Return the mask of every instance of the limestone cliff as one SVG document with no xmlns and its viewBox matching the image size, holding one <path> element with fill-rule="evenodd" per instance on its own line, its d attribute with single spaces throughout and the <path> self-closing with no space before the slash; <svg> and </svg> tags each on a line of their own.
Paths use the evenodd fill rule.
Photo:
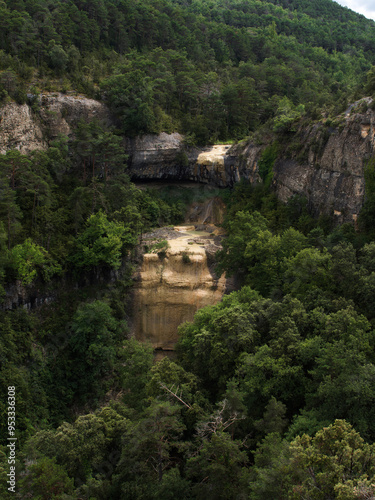
<svg viewBox="0 0 375 500">
<path fill-rule="evenodd" d="M 339 221 L 355 220 L 364 202 L 364 180 L 363 169 L 365 161 L 374 153 L 375 115 L 372 98 L 366 98 L 354 104 L 333 123 L 323 122 L 301 126 L 297 132 L 282 138 L 279 156 L 275 163 L 273 184 L 278 195 L 284 202 L 295 194 L 305 195 L 314 214 L 327 213 L 336 215 Z M 221 187 L 232 186 L 241 179 L 246 179 L 253 183 L 259 182 L 258 165 L 262 152 L 267 145 L 267 139 L 261 144 L 250 140 L 231 147 L 227 145 L 218 145 L 204 148 L 186 147 L 180 133 L 149 135 L 132 139 L 124 139 L 124 149 L 129 156 L 128 171 L 133 180 L 178 180 L 199 182 Z M 88 121 L 96 118 L 110 125 L 112 117 L 105 105 L 94 100 L 79 96 L 50 93 L 41 95 L 38 107 L 9 103 L 0 108 L 0 154 L 13 147 L 24 153 L 37 149 L 47 149 L 48 141 L 61 134 L 69 135 L 80 119 Z"/>
<path fill-rule="evenodd" d="M 220 197 L 216 196 L 203 201 L 195 201 L 191 203 L 187 210 L 185 217 L 186 222 L 199 224 L 200 225 L 212 224 L 216 225 L 220 225 L 224 222 L 224 218 L 226 207 L 223 201 Z M 209 226 L 205 227 L 209 230 Z"/>
<path fill-rule="evenodd" d="M 177 133 L 170 134 L 162 133 L 158 135 L 146 135 L 141 138 L 130 139 L 126 141 L 126 150 L 129 157 L 128 164 L 130 176 L 135 180 L 180 180 L 200 182 L 222 187 L 226 187 L 233 176 L 230 172 L 234 167 L 236 159 L 229 154 L 230 145 L 217 145 L 200 148 L 184 146 L 183 137 Z"/>
<path fill-rule="evenodd" d="M 324 213 L 336 216 L 338 222 L 351 221 L 356 220 L 364 201 L 364 164 L 374 154 L 375 113 L 372 108 L 372 98 L 365 98 L 350 106 L 346 112 L 336 118 L 334 122 L 320 122 L 308 126 L 302 125 L 296 133 L 283 138 L 279 146 L 280 152 L 274 167 L 273 185 L 279 198 L 285 202 L 295 194 L 306 196 L 311 210 L 317 215 Z M 235 173 L 238 178 L 244 178 L 253 183 L 259 181 L 258 172 L 258 162 L 266 144 L 259 146 L 249 141 L 232 148 L 230 153 L 237 157 Z M 233 177 L 227 180 L 231 183 L 237 179 Z"/>
<path fill-rule="evenodd" d="M 356 220 L 364 201 L 364 164 L 374 154 L 375 114 L 370 106 L 366 111 L 367 105 L 373 101 L 367 99 L 359 102 L 352 106 L 332 124 L 323 124 L 313 125 L 308 128 L 299 130 L 293 142 L 301 145 L 299 151 L 293 151 L 287 147 L 283 157 L 276 162 L 274 182 L 279 198 L 285 201 L 295 193 L 305 195 L 315 214 L 326 213 L 335 215 L 340 222 Z"/>
<path fill-rule="evenodd" d="M 15 103 L 10 103 L 0 108 L 0 153 L 3 154 L 10 149 L 18 149 L 22 154 L 26 154 L 34 150 L 42 150 L 47 148 L 47 144 L 42 124 L 34 115 L 31 109 L 27 104 L 19 105 Z"/>
<path fill-rule="evenodd" d="M 3 105 L 0 109 L 0 153 L 4 153 L 10 149 L 18 149 L 23 155 L 35 150 L 45 150 L 48 146 L 48 141 L 55 138 L 60 134 L 70 135 L 74 126 L 81 120 L 89 121 L 95 118 L 109 125 L 112 119 L 107 107 L 97 101 L 78 95 L 67 95 L 59 93 L 44 93 L 39 96 L 33 108 L 26 104 L 20 105 L 13 102 Z"/>
<path fill-rule="evenodd" d="M 224 276 L 217 278 L 210 270 L 208 262 L 208 255 L 220 248 L 214 242 L 213 236 L 204 231 L 198 232 L 191 226 L 178 228 L 169 234 L 168 241 L 168 247 L 163 253 L 145 253 L 137 278 L 134 301 L 134 334 L 137 339 L 143 341 L 149 341 L 155 349 L 172 350 L 177 340 L 177 330 L 179 325 L 186 321 L 192 321 L 194 314 L 199 308 L 219 302 L 225 292 L 226 280 Z"/>
<path fill-rule="evenodd" d="M 184 148 L 182 137 L 177 134 L 154 136 L 147 136 L 143 139 L 127 143 L 130 153 L 129 170 L 133 179 L 168 179 L 197 181 L 221 187 L 232 186 L 242 178 L 254 183 L 259 182 L 258 165 L 263 149 L 273 140 L 278 139 L 280 143 L 280 151 L 274 167 L 273 186 L 280 199 L 286 202 L 292 196 L 297 194 L 306 196 L 310 207 L 316 215 L 323 213 L 335 215 L 339 222 L 356 220 L 364 200 L 364 163 L 374 154 L 375 115 L 372 98 L 365 98 L 350 106 L 346 112 L 336 118 L 333 123 L 326 121 L 308 125 L 303 124 L 296 133 L 291 133 L 283 137 L 269 137 L 260 144 L 251 140 L 232 146 L 215 146 L 204 148 Z"/>
<path fill-rule="evenodd" d="M 131 176 L 135 179 L 142 179 L 142 180 L 171 178 L 176 179 L 188 179 L 187 169 L 184 168 L 182 154 L 183 138 L 179 133 L 168 134 L 164 132 L 158 135 L 147 135 L 126 140 L 126 150 L 129 157 L 128 162 Z"/>
</svg>

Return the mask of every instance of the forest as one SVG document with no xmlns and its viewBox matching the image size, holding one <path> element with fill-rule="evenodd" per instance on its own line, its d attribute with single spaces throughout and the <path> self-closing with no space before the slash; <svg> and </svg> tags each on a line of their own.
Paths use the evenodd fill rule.
<svg viewBox="0 0 375 500">
<path fill-rule="evenodd" d="M 320 0 L 312 5 L 309 1 L 201 0 L 192 1 L 162 0 L 131 1 L 124 0 L 66 1 L 30 0 L 2 1 L 0 5 L 0 103 L 10 97 L 20 103 L 35 99 L 39 92 L 58 90 L 66 92 L 74 90 L 106 101 L 117 115 L 119 130 L 129 136 L 142 133 L 177 130 L 185 134 L 190 143 L 202 144 L 243 138 L 274 118 L 275 109 L 280 108 L 280 114 L 298 119 L 305 115 L 315 120 L 321 118 L 322 113 L 335 115 L 343 110 L 348 100 L 360 95 L 364 88 L 374 86 L 371 77 L 368 83 L 365 76 L 375 62 L 375 36 L 373 32 L 373 22 L 329 0 Z"/>
<path fill-rule="evenodd" d="M 326 120 L 327 125 L 353 101 L 375 93 L 375 23 L 329 0 L 134 0 L 0 0 L 0 109 L 10 103 L 26 104 L 38 117 L 40 95 L 50 92 L 78 92 L 106 103 L 116 118 L 116 127 L 109 128 L 96 120 L 78 123 L 73 134 L 48 140 L 48 148 L 25 155 L 12 148 L 0 156 L 0 300 L 19 285 L 33 297 L 33 307 L 0 308 L 0 497 L 40 500 L 99 499 L 172 500 L 369 499 L 375 496 L 375 159 L 365 161 L 366 200 L 356 224 L 336 225 L 331 215 L 312 216 L 306 198 L 294 195 L 285 205 L 276 197 L 271 184 L 277 144 L 289 142 L 297 126 Z M 153 349 L 130 336 L 133 279 L 139 239 L 151 229 L 182 223 L 192 198 L 187 188 L 139 189 L 128 176 L 122 138 L 163 131 L 183 133 L 186 146 L 237 142 L 264 132 L 271 140 L 258 163 L 260 183 L 253 185 L 243 181 L 219 193 L 226 205 L 224 246 L 217 256 L 216 272 L 235 276 L 239 286 L 216 305 L 198 310 L 193 322 L 181 324 L 175 355 L 155 363 Z M 16 494 L 9 490 L 9 440 L 16 427 Z M 13 418 L 12 390 L 16 393 L 15 422 Z"/>
</svg>

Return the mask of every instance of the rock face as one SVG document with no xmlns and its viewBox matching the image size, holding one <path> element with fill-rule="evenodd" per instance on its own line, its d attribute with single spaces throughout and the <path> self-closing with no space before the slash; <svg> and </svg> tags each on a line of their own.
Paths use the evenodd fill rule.
<svg viewBox="0 0 375 500">
<path fill-rule="evenodd" d="M 3 154 L 10 149 L 18 149 L 22 154 L 26 154 L 34 150 L 43 150 L 47 148 L 47 143 L 44 137 L 43 128 L 41 122 L 34 115 L 31 109 L 27 104 L 19 105 L 15 103 L 10 103 L 0 108 L 0 153 Z"/>
<path fill-rule="evenodd" d="M 168 134 L 164 132 L 158 135 L 147 135 L 126 140 L 126 149 L 129 156 L 128 164 L 133 178 L 138 179 L 158 179 L 167 178 L 168 174 L 166 167 L 173 168 L 173 173 L 169 174 L 176 178 L 185 178 L 186 173 L 184 169 L 179 170 L 179 155 L 182 151 L 183 143 L 183 137 L 177 133 Z"/>
<path fill-rule="evenodd" d="M 76 126 L 80 120 L 89 121 L 96 119 L 108 126 L 112 124 L 112 117 L 107 107 L 103 104 L 95 100 L 78 95 L 52 94 L 42 94 L 40 97 L 40 115 L 48 131 L 49 137 L 54 138 L 61 134 L 70 135 L 72 131 L 72 127 Z"/>
<path fill-rule="evenodd" d="M 364 198 L 364 164 L 374 153 L 375 115 L 372 98 L 365 98 L 352 105 L 331 124 L 321 123 L 301 127 L 296 133 L 282 139 L 279 154 L 274 167 L 274 187 L 279 197 L 284 201 L 297 194 L 306 196 L 309 204 L 315 214 L 335 214 L 340 222 L 355 220 L 363 204 Z M 132 139 L 124 139 L 124 147 L 128 155 L 128 171 L 133 180 L 171 180 L 199 182 L 219 187 L 232 186 L 241 179 L 246 179 L 253 183 L 259 182 L 258 167 L 259 160 L 267 143 L 260 145 L 250 141 L 233 146 L 219 145 L 203 148 L 186 147 L 180 134 L 176 133 L 170 134 L 162 133 L 158 135 L 148 135 Z M 29 151 L 48 148 L 48 141 L 62 134 L 69 135 L 81 118 L 87 121 L 95 118 L 107 124 L 113 123 L 110 112 L 102 103 L 80 96 L 48 93 L 39 96 L 39 107 L 34 111 L 27 105 L 9 103 L 0 108 L 0 154 L 14 147 L 26 155 Z"/>
<path fill-rule="evenodd" d="M 296 137 L 304 147 L 297 153 L 287 153 L 289 157 L 280 158 L 276 163 L 274 181 L 277 194 L 281 200 L 286 201 L 294 194 L 300 194 L 306 196 L 311 207 L 316 215 L 323 213 L 334 214 L 340 222 L 356 220 L 364 201 L 365 190 L 364 175 L 364 164 L 374 154 L 375 114 L 370 108 L 366 113 L 348 113 L 342 116 L 340 122 L 334 127 L 313 126 L 308 130 L 299 132 Z"/>
<path fill-rule="evenodd" d="M 7 310 L 14 309 L 21 306 L 24 309 L 30 310 L 43 304 L 48 304 L 56 299 L 56 293 L 49 289 L 49 290 L 45 287 L 24 286 L 20 280 L 17 280 L 8 286 L 5 291 L 5 296 L 3 300 L 0 304 L 0 310 Z"/>
<path fill-rule="evenodd" d="M 130 176 L 134 180 L 179 180 L 200 182 L 222 187 L 228 186 L 232 177 L 231 171 L 237 159 L 229 154 L 230 145 L 216 145 L 204 148 L 193 148 L 184 146 L 183 137 L 177 133 L 170 134 L 162 133 L 158 135 L 148 135 L 127 141 L 126 148 L 129 158 L 128 163 Z"/>
<path fill-rule="evenodd" d="M 81 120 L 89 121 L 95 118 L 108 125 L 112 123 L 112 119 L 107 107 L 97 101 L 81 96 L 68 95 L 57 93 L 39 95 L 38 106 L 33 109 L 26 104 L 21 105 L 14 103 L 9 103 L 0 108 L 0 153 L 4 153 L 10 149 L 17 149 L 23 154 L 27 154 L 34 150 L 47 150 L 49 140 L 56 138 L 59 134 L 70 135 L 74 126 Z"/>
<path fill-rule="evenodd" d="M 365 192 L 364 167 L 367 160 L 374 154 L 375 134 L 375 113 L 371 108 L 372 98 L 367 98 L 355 103 L 332 124 L 320 123 L 301 128 L 294 134 L 284 139 L 284 143 L 280 144 L 280 152 L 274 166 L 273 186 L 279 198 L 285 202 L 294 195 L 305 196 L 311 209 L 315 215 L 324 214 L 334 215 L 338 222 L 355 221 L 363 204 Z M 261 147 L 250 142 L 231 148 L 230 153 L 237 157 L 234 175 L 228 179 L 230 185 L 241 177 L 253 183 L 259 182 L 258 163 L 266 144 Z"/>
<path fill-rule="evenodd" d="M 192 321 L 195 312 L 202 307 L 215 304 L 221 300 L 226 288 L 226 280 L 224 276 L 218 279 L 209 269 L 208 254 L 215 246 L 215 251 L 219 249 L 214 243 L 212 236 L 206 232 L 187 231 L 184 227 L 176 228 L 176 238 L 168 240 L 169 247 L 163 254 L 149 253 L 144 254 L 135 289 L 134 308 L 134 334 L 138 340 L 150 342 L 155 349 L 172 350 L 177 340 L 177 332 L 178 326 L 186 321 Z"/>
<path fill-rule="evenodd" d="M 372 98 L 365 98 L 353 104 L 331 124 L 321 123 L 301 127 L 296 133 L 282 139 L 279 154 L 274 166 L 273 185 L 279 198 L 285 202 L 294 195 L 306 196 L 309 206 L 316 215 L 323 214 L 335 215 L 338 222 L 355 221 L 364 201 L 364 164 L 374 153 L 375 131 L 375 113 Z M 164 134 L 160 136 L 149 136 L 143 141 L 133 141 L 132 145 L 128 145 L 131 151 L 129 164 L 131 176 L 135 179 L 163 179 L 190 180 L 222 187 L 232 186 L 241 179 L 245 179 L 252 183 L 259 183 L 258 164 L 267 143 L 259 145 L 250 141 L 233 146 L 214 146 L 210 148 L 184 148 L 181 136 Z"/>
<path fill-rule="evenodd" d="M 226 208 L 224 203 L 221 198 L 216 196 L 207 200 L 203 202 L 193 202 L 188 209 L 185 218 L 186 222 L 191 222 L 199 224 L 212 224 L 217 225 L 223 223 Z"/>
</svg>

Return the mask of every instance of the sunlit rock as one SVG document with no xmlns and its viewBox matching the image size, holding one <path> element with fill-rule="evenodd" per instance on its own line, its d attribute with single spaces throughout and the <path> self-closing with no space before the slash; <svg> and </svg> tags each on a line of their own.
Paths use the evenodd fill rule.
<svg viewBox="0 0 375 500">
<path fill-rule="evenodd" d="M 173 349 L 178 337 L 177 332 L 178 326 L 186 321 L 191 321 L 196 311 L 205 306 L 215 304 L 221 300 L 226 288 L 226 279 L 224 275 L 218 279 L 210 269 L 206 247 L 214 245 L 211 233 L 191 231 L 183 232 L 179 226 L 178 238 L 168 240 L 168 247 L 165 252 L 144 254 L 135 290 L 134 307 L 134 333 L 137 340 L 150 342 L 155 349 Z"/>
</svg>

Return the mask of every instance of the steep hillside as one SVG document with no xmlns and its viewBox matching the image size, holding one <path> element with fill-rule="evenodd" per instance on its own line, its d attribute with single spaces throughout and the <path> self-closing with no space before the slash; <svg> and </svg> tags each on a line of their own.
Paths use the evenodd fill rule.
<svg viewBox="0 0 375 500">
<path fill-rule="evenodd" d="M 274 149 L 274 157 L 268 167 L 273 173 L 272 186 L 282 202 L 287 202 L 294 195 L 306 196 L 312 214 L 334 215 L 337 222 L 356 221 L 364 202 L 365 190 L 365 166 L 374 153 L 374 120 L 373 100 L 369 96 L 353 104 L 333 120 L 314 122 L 304 119 L 294 123 L 293 129 L 287 128 L 277 132 L 265 128 L 240 143 L 201 147 L 186 145 L 186 136 L 175 133 L 150 134 L 133 138 L 117 137 L 126 156 L 126 160 L 119 168 L 119 172 L 128 173 L 133 181 L 192 181 L 223 188 L 232 187 L 242 179 L 254 184 L 262 182 L 265 156 L 270 147 Z M 111 125 L 114 121 L 114 117 L 106 106 L 97 101 L 80 96 L 49 93 L 38 97 L 38 108 L 12 103 L 4 105 L 0 111 L 0 153 L 14 148 L 25 154 L 38 150 L 47 151 L 49 146 L 62 135 L 69 137 L 70 154 L 75 155 L 74 134 L 81 121 Z M 97 166 L 101 169 L 101 158 L 97 157 Z M 81 151 L 77 158 L 85 158 Z M 86 152 L 90 162 L 90 153 Z"/>
<path fill-rule="evenodd" d="M 0 499 L 227 500 L 375 499 L 375 100 L 375 24 L 329 0 L 0 0 L 0 393 Z"/>
<path fill-rule="evenodd" d="M 306 113 L 320 119 L 322 110 L 335 113 L 344 109 L 346 99 L 362 88 L 375 57 L 374 23 L 329 0 L 314 2 L 276 2 L 253 0 L 236 0 L 231 2 L 196 0 L 191 2 L 167 0 L 127 1 L 74 1 L 21 0 L 0 3 L 2 28 L 0 38 L 0 99 L 4 102 L 10 97 L 21 103 L 26 101 L 28 93 L 75 90 L 106 100 L 116 113 L 123 132 L 128 136 L 142 133 L 177 132 L 188 134 L 190 143 L 204 143 L 245 137 L 251 131 L 273 118 L 282 98 L 287 98 L 291 108 L 299 117 Z"/>
</svg>

